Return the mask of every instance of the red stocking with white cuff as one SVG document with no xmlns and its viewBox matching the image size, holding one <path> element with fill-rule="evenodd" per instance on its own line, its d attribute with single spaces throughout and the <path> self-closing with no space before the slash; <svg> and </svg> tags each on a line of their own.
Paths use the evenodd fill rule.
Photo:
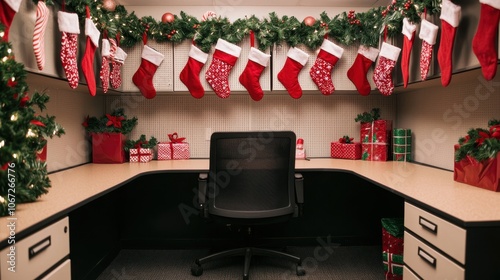
<svg viewBox="0 0 500 280">
<path fill-rule="evenodd" d="M 154 74 L 156 73 L 158 67 L 162 62 L 164 58 L 164 55 L 145 44 L 142 51 L 141 60 L 141 65 L 135 73 L 132 78 L 133 83 L 138 87 L 141 93 L 145 98 L 150 99 L 154 98 L 156 95 L 156 89 L 154 88 L 153 81 Z"/>
<path fill-rule="evenodd" d="M 194 45 L 191 45 L 189 53 L 189 57 L 187 62 L 185 66 L 181 72 L 179 77 L 181 81 L 188 89 L 191 95 L 195 98 L 199 99 L 203 97 L 205 92 L 202 84 L 199 77 L 201 70 L 205 64 L 208 58 L 208 54 L 202 51 Z"/>
<path fill-rule="evenodd" d="M 497 70 L 498 54 L 496 46 L 497 41 L 500 15 L 500 1 L 496 0 L 479 0 L 481 7 L 480 17 L 477 30 L 472 42 L 473 51 L 480 63 L 483 76 L 488 81 L 494 78 Z"/>
<path fill-rule="evenodd" d="M 362 45 L 359 46 L 357 55 L 353 64 L 347 72 L 347 76 L 355 86 L 357 90 L 361 95 L 366 96 L 370 94 L 371 90 L 371 86 L 367 78 L 367 74 L 369 70 L 372 65 L 376 60 L 379 53 L 379 50 L 375 48 Z"/>
<path fill-rule="evenodd" d="M 289 49 L 285 63 L 283 67 L 277 76 L 278 80 L 282 83 L 292 98 L 297 99 L 302 96 L 302 89 L 298 80 L 298 76 L 304 65 L 308 62 L 309 56 L 307 53 L 296 47 L 293 47 Z"/>
<path fill-rule="evenodd" d="M 96 96 L 96 83 L 94 69 L 94 62 L 95 52 L 98 46 L 99 42 L 100 33 L 90 18 L 90 11 L 87 5 L 87 17 L 85 20 L 85 35 L 87 36 L 86 41 L 86 47 L 84 55 L 81 64 L 82 69 L 89 91 L 92 96 Z"/>
<path fill-rule="evenodd" d="M 78 34 L 80 34 L 80 31 L 78 15 L 75 13 L 69 13 L 62 11 L 58 11 L 58 23 L 59 29 L 62 33 L 61 42 L 61 49 L 60 56 L 62 65 L 67 79 L 70 87 L 73 89 L 77 88 L 79 80 L 79 75 L 77 61 L 78 38 Z"/>
<path fill-rule="evenodd" d="M 417 25 L 409 22 L 407 18 L 403 18 L 403 25 L 402 32 L 404 40 L 403 44 L 401 64 L 401 68 L 404 88 L 406 88 L 408 83 L 409 75 L 409 61 L 412 48 L 414 42 Z"/>
<path fill-rule="evenodd" d="M 109 66 L 110 60 L 110 44 L 108 40 L 109 39 L 102 39 L 101 51 L 102 59 L 101 67 L 100 72 L 100 78 L 103 91 L 103 93 L 107 93 L 109 87 L 110 65 Z"/>
<path fill-rule="evenodd" d="M 444 87 L 448 86 L 451 80 L 452 72 L 452 58 L 454 41 L 457 27 L 459 23 L 461 15 L 461 7 L 452 3 L 451 1 L 447 0 L 443 0 L 442 4 L 441 13 L 440 20 L 441 18 L 441 33 L 440 44 L 438 52 L 438 62 L 440 67 L 441 73 L 441 82 Z"/>
<path fill-rule="evenodd" d="M 241 48 L 238 46 L 219 38 L 215 48 L 212 61 L 209 68 L 205 74 L 205 78 L 219 98 L 228 98 L 230 94 L 229 79 L 229 75 L 237 60 L 241 52 Z"/>
<path fill-rule="evenodd" d="M 127 57 L 127 53 L 117 46 L 115 55 L 112 61 L 111 66 L 110 81 L 112 89 L 116 89 L 120 87 L 122 83 L 121 72 L 121 67 L 124 63 Z"/>
<path fill-rule="evenodd" d="M 332 72 L 334 67 L 338 61 L 342 56 L 344 49 L 332 42 L 326 39 L 324 39 L 321 47 L 315 62 L 311 68 L 309 72 L 312 79 L 319 89 L 323 95 L 328 95 L 332 94 L 336 90 L 332 81 Z"/>
<path fill-rule="evenodd" d="M 4 41 L 8 42 L 9 31 L 14 17 L 15 15 L 19 10 L 20 5 L 22 1 L 23 0 L 0 0 L 0 12 L 0 23 L 1 23 L 5 26 L 3 38 Z"/>
<path fill-rule="evenodd" d="M 392 79 L 392 73 L 396 62 L 397 62 L 401 49 L 387 43 L 383 42 L 380 52 L 379 60 L 377 65 L 374 71 L 373 79 L 377 87 L 382 94 L 388 96 L 392 94 L 394 89 L 394 85 Z"/>
<path fill-rule="evenodd" d="M 435 45 L 438 31 L 438 26 L 431 23 L 424 19 L 421 22 L 421 26 L 419 36 L 419 38 L 423 40 L 422 42 L 422 46 L 420 58 L 420 67 L 421 77 L 422 81 L 426 80 L 430 66 L 431 60 L 432 59 L 433 45 Z"/>
<path fill-rule="evenodd" d="M 248 59 L 249 59 L 245 68 L 239 78 L 240 83 L 245 87 L 254 101 L 258 101 L 262 99 L 264 94 L 259 81 L 261 75 L 268 63 L 271 55 L 265 53 L 253 47 L 251 47 L 250 53 Z"/>
</svg>

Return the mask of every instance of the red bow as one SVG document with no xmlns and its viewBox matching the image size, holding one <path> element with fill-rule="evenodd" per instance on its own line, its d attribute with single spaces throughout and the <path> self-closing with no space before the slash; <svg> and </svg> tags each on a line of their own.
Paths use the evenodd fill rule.
<svg viewBox="0 0 500 280">
<path fill-rule="evenodd" d="M 171 142 L 174 143 L 180 143 L 184 141 L 185 139 L 185 137 L 180 137 L 179 139 L 177 132 L 176 132 L 172 134 L 168 134 L 168 136 Z"/>
<path fill-rule="evenodd" d="M 121 128 L 122 126 L 122 125 L 121 121 L 125 119 L 123 116 L 111 116 L 110 114 L 106 114 L 107 119 L 108 117 L 108 123 L 107 121 L 106 126 L 110 126 L 112 125 L 117 128 Z"/>
<path fill-rule="evenodd" d="M 351 138 L 347 136 L 343 136 L 345 137 L 339 138 L 339 143 L 345 143 L 347 144 L 352 143 L 352 142 L 354 138 Z"/>
<path fill-rule="evenodd" d="M 495 138 L 500 140 L 500 124 L 495 125 L 491 126 L 489 130 L 492 138 Z"/>
<path fill-rule="evenodd" d="M 82 124 L 82 126 L 87 127 L 88 127 L 89 116 L 87 116 L 85 120 Z"/>
<path fill-rule="evenodd" d="M 490 134 L 486 132 L 482 131 L 477 132 L 479 133 L 479 137 L 476 141 L 477 144 L 480 145 L 486 140 L 484 139 L 490 138 Z"/>
<path fill-rule="evenodd" d="M 134 148 L 140 150 L 138 149 L 142 148 L 143 143 L 144 144 L 148 144 L 148 142 L 146 141 L 138 141 L 134 146 Z"/>
</svg>

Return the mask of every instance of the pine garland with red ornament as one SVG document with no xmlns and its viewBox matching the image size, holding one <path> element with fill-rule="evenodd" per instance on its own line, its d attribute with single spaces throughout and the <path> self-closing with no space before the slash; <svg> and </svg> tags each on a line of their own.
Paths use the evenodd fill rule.
<svg viewBox="0 0 500 280">
<path fill-rule="evenodd" d="M 109 114 L 106 114 L 100 117 L 94 117 L 87 116 L 82 124 L 87 132 L 92 133 L 102 133 L 106 132 L 111 133 L 118 133 L 127 134 L 131 132 L 133 128 L 137 125 L 138 119 L 135 117 L 129 119 L 125 114 L 123 108 L 118 108 L 114 110 Z"/>
<path fill-rule="evenodd" d="M 147 29 L 147 37 L 158 42 L 180 42 L 186 40 L 193 40 L 202 51 L 207 52 L 220 38 L 234 44 L 241 42 L 252 30 L 255 34 L 259 49 L 264 50 L 274 44 L 288 43 L 291 47 L 302 44 L 312 49 L 317 49 L 322 43 L 325 35 L 341 44 L 348 45 L 357 43 L 374 47 L 378 46 L 380 36 L 386 31 L 388 38 L 399 36 L 401 32 L 403 18 L 407 17 L 410 22 L 419 23 L 424 10 L 430 15 L 440 13 L 441 0 L 393 0 L 390 5 L 372 8 L 364 12 L 357 12 L 353 10 L 331 17 L 324 11 L 317 19 L 305 22 L 292 16 L 278 16 L 275 12 L 271 12 L 268 18 L 259 19 L 253 15 L 230 22 L 227 17 L 215 16 L 203 21 L 194 16 L 182 12 L 178 15 L 169 16 L 170 20 L 157 20 L 150 16 L 139 18 L 133 12 L 129 14 L 123 5 L 113 5 L 114 9 L 106 8 L 112 0 L 100 1 L 76 0 L 65 0 L 66 11 L 77 13 L 82 21 L 85 17 L 85 6 L 89 5 L 93 21 L 100 32 L 107 32 L 108 36 L 113 38 L 118 34 L 122 46 L 129 47 L 142 43 L 142 36 Z M 46 0 L 47 5 L 54 5 L 53 0 Z"/>
<path fill-rule="evenodd" d="M 468 156 L 473 158 L 478 161 L 482 161 L 491 158 L 495 158 L 500 150 L 500 120 L 493 119 L 488 122 L 488 129 L 480 128 L 471 129 L 468 131 L 466 136 L 460 138 L 458 142 L 460 147 L 455 152 L 455 161 L 460 161 Z"/>
<path fill-rule="evenodd" d="M 3 39 L 5 26 L 0 23 L 0 90 L 1 94 L 0 101 L 0 216 L 15 215 L 17 203 L 32 202 L 48 192 L 51 184 L 47 171 L 46 163 L 37 158 L 37 152 L 43 149 L 47 142 L 47 138 L 64 135 L 64 129 L 55 122 L 55 116 L 40 115 L 46 108 L 46 104 L 49 100 L 49 96 L 44 92 L 35 92 L 29 96 L 29 90 L 26 80 L 27 73 L 23 64 L 16 62 L 10 43 Z"/>
</svg>

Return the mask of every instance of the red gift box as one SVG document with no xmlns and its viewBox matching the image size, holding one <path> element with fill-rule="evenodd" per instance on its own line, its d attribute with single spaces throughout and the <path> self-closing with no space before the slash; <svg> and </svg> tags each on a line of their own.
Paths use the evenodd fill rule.
<svg viewBox="0 0 500 280">
<path fill-rule="evenodd" d="M 498 153 L 496 157 L 485 160 L 480 162 L 473 158 L 468 156 L 459 161 L 454 161 L 454 180 L 456 181 L 497 192 L 500 191 L 500 153 Z M 455 150 L 458 149 L 458 145 L 455 145 Z"/>
<path fill-rule="evenodd" d="M 331 157 L 333 158 L 346 159 L 351 159 L 355 160 L 360 159 L 362 154 L 361 151 L 361 143 L 356 142 L 354 143 L 349 143 L 331 142 Z"/>
<path fill-rule="evenodd" d="M 187 142 L 183 142 L 185 138 L 178 137 L 177 133 L 173 133 L 168 135 L 170 142 L 162 142 L 158 143 L 158 160 L 182 159 L 190 159 L 190 154 L 189 145 Z"/>
<path fill-rule="evenodd" d="M 129 149 L 130 158 L 129 159 L 130 162 L 148 162 L 152 160 L 153 158 L 153 153 L 152 149 L 146 148 L 131 148 L 133 149 Z"/>
<path fill-rule="evenodd" d="M 106 132 L 102 133 L 91 133 L 92 141 L 92 153 L 93 163 L 121 163 L 125 162 L 126 158 L 124 149 L 125 137 L 122 133 L 111 133 Z"/>
<path fill-rule="evenodd" d="M 386 161 L 388 160 L 389 152 L 389 145 L 385 143 L 363 143 L 361 146 L 362 153 L 362 157 L 361 155 L 362 160 L 373 161 Z"/>
<path fill-rule="evenodd" d="M 385 161 L 389 160 L 390 150 L 390 146 L 392 126 L 392 121 L 388 120 L 376 120 L 372 122 L 367 122 L 361 123 L 360 135 L 362 144 L 362 160 L 381 161 Z"/>
<path fill-rule="evenodd" d="M 382 230 L 382 253 L 386 279 L 397 280 L 401 280 L 402 278 L 403 257 L 404 245 L 404 222 L 403 218 L 381 218 Z"/>
</svg>

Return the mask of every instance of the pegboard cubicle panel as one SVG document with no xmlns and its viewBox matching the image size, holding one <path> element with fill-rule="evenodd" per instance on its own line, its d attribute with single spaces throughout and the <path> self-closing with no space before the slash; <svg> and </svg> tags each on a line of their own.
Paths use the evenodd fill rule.
<svg viewBox="0 0 500 280">
<path fill-rule="evenodd" d="M 359 45 L 346 46 L 335 43 L 344 49 L 343 54 L 334 67 L 332 73 L 332 81 L 336 90 L 356 91 L 356 89 L 353 83 L 347 78 L 347 72 L 354 62 L 356 58 Z M 309 90 L 317 91 L 318 88 L 310 76 L 309 72 L 315 61 L 320 49 L 314 50 L 314 51 L 303 45 L 299 45 L 296 47 L 306 52 L 309 56 L 308 61 L 301 70 L 299 74 L 299 82 L 301 87 L 304 91 Z M 281 45 L 275 45 L 273 49 L 273 78 L 272 76 L 273 86 L 272 90 L 285 90 L 284 86 L 278 79 L 277 75 L 282 70 L 287 58 L 287 55 L 290 48 L 286 43 Z M 371 67 L 367 73 L 367 77 L 372 89 L 376 88 L 371 78 L 373 73 L 373 67 Z"/>
<path fill-rule="evenodd" d="M 292 130 L 305 141 L 306 152 L 309 157 L 330 157 L 330 143 L 337 140 L 345 135 L 349 135 L 359 141 L 359 124 L 354 121 L 356 115 L 376 107 L 381 108 L 381 114 L 384 119 L 395 120 L 396 104 L 395 98 L 375 94 L 367 97 L 353 94 L 329 96 L 305 95 L 297 100 L 283 94 L 268 95 L 258 102 L 254 101 L 246 95 L 240 94 L 233 95 L 226 99 L 222 99 L 213 94 L 206 94 L 202 99 L 195 99 L 188 93 L 182 93 L 166 96 L 158 96 L 152 100 L 148 100 L 134 96 L 106 96 L 106 112 L 118 107 L 124 108 L 128 116 L 134 116 L 138 118 L 138 125 L 128 137 L 132 139 L 138 139 L 142 133 L 149 137 L 154 136 L 160 141 L 167 141 L 169 133 L 177 132 L 180 137 L 185 137 L 190 146 L 191 158 L 209 158 L 209 142 L 205 137 L 215 131 L 282 130 Z"/>
<path fill-rule="evenodd" d="M 239 81 L 239 77 L 244 70 L 248 62 L 248 58 L 250 50 L 250 38 L 245 38 L 241 43 L 237 44 L 241 49 L 241 53 L 235 65 L 231 70 L 228 81 L 231 92 L 246 92 L 245 88 Z M 174 45 L 174 65 L 173 69 L 174 81 L 174 91 L 188 91 L 187 87 L 183 84 L 179 78 L 181 72 L 187 63 L 191 46 L 191 42 L 186 40 L 186 41 Z M 206 92 L 214 92 L 205 78 L 205 74 L 211 64 L 215 47 L 214 45 L 209 53 L 207 61 L 200 72 L 199 78 Z M 270 78 L 271 72 L 269 64 L 262 73 L 259 81 L 261 86 L 264 91 L 269 91 L 271 88 L 271 80 Z M 270 50 L 266 50 L 266 53 L 269 54 Z"/>
<path fill-rule="evenodd" d="M 173 69 L 172 65 L 173 57 L 173 43 L 158 43 L 153 40 L 149 40 L 147 45 L 164 55 L 164 59 L 157 69 L 153 77 L 153 84 L 158 94 L 165 92 L 173 92 Z M 139 92 L 137 86 L 133 83 L 132 78 L 141 65 L 141 61 L 143 48 L 143 44 L 136 44 L 135 46 L 128 48 L 122 48 L 127 53 L 127 57 L 121 70 L 122 80 L 122 86 L 117 90 L 124 92 Z"/>
</svg>

